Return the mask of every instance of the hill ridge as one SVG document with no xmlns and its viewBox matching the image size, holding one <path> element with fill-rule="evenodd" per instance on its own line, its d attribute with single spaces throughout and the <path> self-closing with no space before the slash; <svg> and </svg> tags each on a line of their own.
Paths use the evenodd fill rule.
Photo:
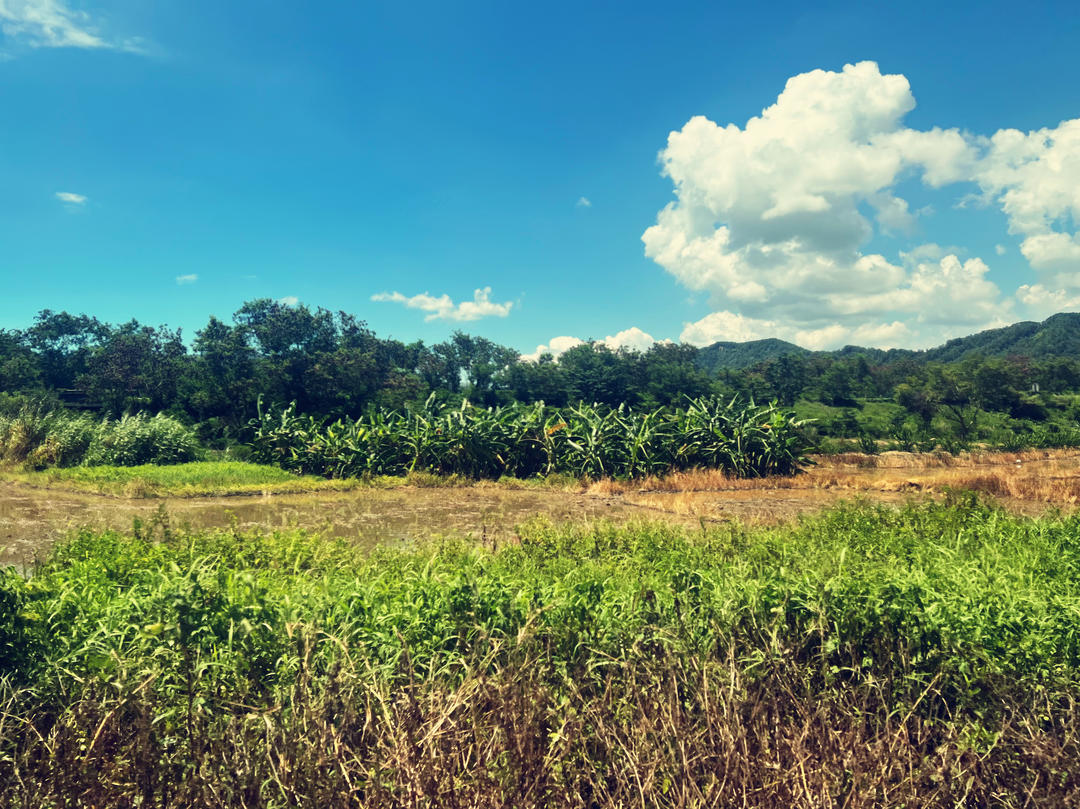
<svg viewBox="0 0 1080 809">
<path fill-rule="evenodd" d="M 1080 356 L 1080 312 L 1065 312 L 1052 315 L 1042 322 L 1023 321 L 951 339 L 940 345 L 926 349 L 884 349 L 849 345 L 830 351 L 813 351 L 778 338 L 766 338 L 742 342 L 720 341 L 698 349 L 698 366 L 707 371 L 747 368 L 769 360 L 791 355 L 846 357 L 860 354 L 877 363 L 886 363 L 902 359 L 911 359 L 922 362 L 955 362 L 974 355 L 986 357 L 1024 356 L 1035 358 L 1062 356 Z"/>
</svg>

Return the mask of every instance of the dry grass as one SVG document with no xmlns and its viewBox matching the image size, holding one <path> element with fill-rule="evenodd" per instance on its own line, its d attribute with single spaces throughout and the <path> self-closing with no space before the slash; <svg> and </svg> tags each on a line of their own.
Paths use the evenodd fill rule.
<svg viewBox="0 0 1080 809">
<path fill-rule="evenodd" d="M 703 807 L 726 806 L 802 808 L 835 807 L 1075 806 L 1080 796 L 1080 722 L 1075 705 L 1054 706 L 1052 722 L 1040 723 L 1017 714 L 1004 717 L 993 734 L 968 734 L 954 725 L 885 710 L 872 692 L 852 690 L 833 699 L 810 700 L 801 681 L 779 673 L 751 686 L 721 663 L 707 668 L 664 657 L 611 678 L 603 690 L 573 688 L 561 697 L 537 674 L 536 661 L 523 661 L 487 677 L 471 677 L 455 689 L 420 681 L 393 690 L 338 676 L 321 685 L 301 669 L 289 705 L 195 718 L 183 739 L 167 738 L 153 724 L 156 707 L 143 695 L 115 703 L 102 693 L 81 701 L 42 734 L 25 734 L 25 744 L 1 770 L 8 786 L 0 786 L 0 806 L 25 807 L 49 805 L 199 807 L 317 806 L 327 808 L 425 806 L 468 807 Z"/>
<path fill-rule="evenodd" d="M 709 494 L 723 495 L 712 500 L 721 506 L 744 502 L 752 492 L 763 502 L 787 497 L 799 501 L 813 501 L 812 491 L 866 495 L 876 499 L 893 500 L 890 496 L 914 493 L 941 494 L 948 490 L 975 490 L 1002 500 L 1008 506 L 1024 510 L 1024 504 L 1068 508 L 1080 503 L 1080 454 L 1074 450 L 1037 450 L 1022 452 L 976 452 L 955 456 L 941 453 L 921 454 L 894 452 L 871 455 L 853 453 L 815 458 L 816 466 L 798 476 L 733 479 L 716 470 L 692 470 L 639 481 L 602 480 L 590 485 L 586 491 L 593 496 L 623 497 L 624 501 L 683 514 L 704 514 L 711 511 L 702 505 Z M 817 499 L 823 504 L 836 498 L 822 495 Z"/>
</svg>

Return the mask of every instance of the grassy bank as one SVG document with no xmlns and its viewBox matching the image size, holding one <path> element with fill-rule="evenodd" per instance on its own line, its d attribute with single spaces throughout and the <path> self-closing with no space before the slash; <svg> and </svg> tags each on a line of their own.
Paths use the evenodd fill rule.
<svg viewBox="0 0 1080 809">
<path fill-rule="evenodd" d="M 33 486 L 127 497 L 175 497 L 220 496 L 271 493 L 296 493 L 349 490 L 360 484 L 354 479 L 328 480 L 315 476 L 297 476 L 278 467 L 234 461 L 212 461 L 161 466 L 150 464 L 135 466 L 80 466 L 29 471 L 22 468 L 7 469 L 0 474 L 5 479 Z"/>
<path fill-rule="evenodd" d="M 525 480 L 506 478 L 495 481 L 478 481 L 457 475 L 443 476 L 425 472 L 415 472 L 400 476 L 376 476 L 361 480 L 355 478 L 327 479 L 314 475 L 298 475 L 275 466 L 234 461 L 208 461 L 162 466 L 150 464 L 130 467 L 120 466 L 72 467 L 29 470 L 20 466 L 0 467 L 0 479 L 35 487 L 126 497 L 184 497 L 306 493 L 349 491 L 362 487 L 389 489 L 408 487 L 429 488 L 450 488 L 472 486 L 518 489 L 544 489 L 565 490 L 582 488 L 582 482 L 566 476 L 555 475 Z"/>
<path fill-rule="evenodd" d="M 457 805 L 466 806 L 846 806 L 1065 805 L 1080 798 L 1080 714 L 1080 518 L 1027 520 L 965 501 L 892 510 L 849 505 L 783 529 L 720 528 L 689 534 L 661 525 L 572 529 L 536 524 L 522 528 L 520 543 L 492 550 L 457 542 L 363 555 L 352 547 L 300 533 L 187 535 L 156 526 L 133 536 L 83 533 L 62 545 L 28 582 L 10 572 L 0 583 L 0 805 L 339 806 Z"/>
</svg>

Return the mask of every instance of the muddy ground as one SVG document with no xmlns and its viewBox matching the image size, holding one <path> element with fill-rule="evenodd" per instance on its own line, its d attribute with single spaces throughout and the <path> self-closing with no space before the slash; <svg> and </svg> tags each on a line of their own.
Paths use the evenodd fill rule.
<svg viewBox="0 0 1080 809">
<path fill-rule="evenodd" d="M 0 564 L 26 565 L 45 553 L 58 538 L 83 526 L 130 530 L 135 519 L 150 521 L 163 508 L 171 524 L 199 529 L 237 525 L 242 529 L 300 527 L 354 540 L 366 546 L 449 535 L 468 536 L 487 542 L 512 541 L 521 522 L 540 515 L 557 521 L 660 519 L 695 528 L 717 521 L 780 522 L 854 496 L 895 504 L 911 498 L 941 496 L 948 488 L 975 488 L 1015 511 L 1034 514 L 1049 508 L 1073 509 L 1080 500 L 1080 453 L 1071 450 L 1010 454 L 1000 453 L 953 457 L 888 453 L 878 456 L 849 455 L 824 458 L 807 473 L 796 477 L 737 482 L 706 471 L 641 482 L 600 482 L 576 491 L 510 488 L 492 485 L 455 488 L 358 489 L 351 492 L 216 498 L 160 498 L 126 499 L 35 488 L 13 483 L 0 483 Z"/>
</svg>

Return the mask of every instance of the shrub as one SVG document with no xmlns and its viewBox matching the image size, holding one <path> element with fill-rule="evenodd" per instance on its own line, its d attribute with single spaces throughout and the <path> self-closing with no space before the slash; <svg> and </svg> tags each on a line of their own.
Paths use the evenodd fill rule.
<svg viewBox="0 0 1080 809">
<path fill-rule="evenodd" d="M 0 460 L 24 464 L 36 469 L 52 466 L 105 465 L 175 464 L 195 460 L 198 452 L 198 444 L 193 432 L 174 418 L 161 414 L 152 417 L 142 414 L 124 417 L 116 421 L 106 419 L 100 421 L 87 414 L 73 414 L 60 409 L 52 410 L 33 405 L 23 407 L 16 415 L 0 416 Z"/>
<path fill-rule="evenodd" d="M 84 461 L 85 465 L 105 465 L 132 466 L 144 464 L 170 465 L 195 460 L 198 446 L 193 432 L 170 416 L 159 414 L 149 417 L 142 413 L 132 416 L 125 416 L 117 421 L 104 421 L 99 424 L 87 449 Z"/>
</svg>

